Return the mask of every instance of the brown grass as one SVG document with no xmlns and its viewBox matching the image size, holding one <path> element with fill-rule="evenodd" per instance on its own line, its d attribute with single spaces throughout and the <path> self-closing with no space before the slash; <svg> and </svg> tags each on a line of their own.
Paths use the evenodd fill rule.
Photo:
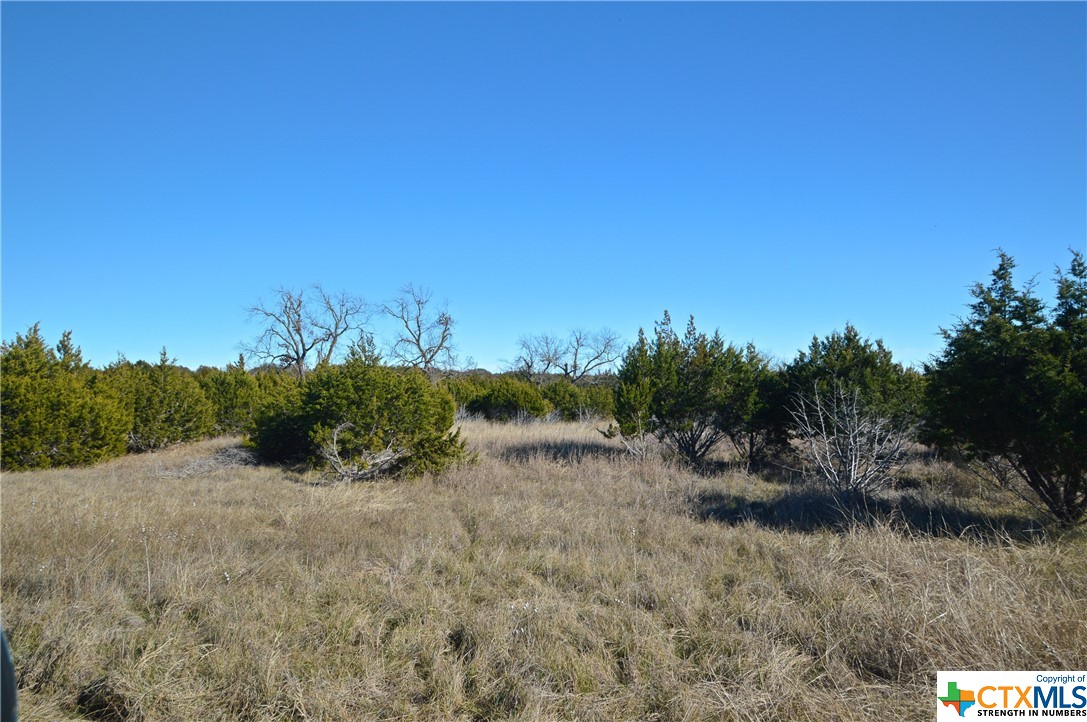
<svg viewBox="0 0 1087 722">
<path fill-rule="evenodd" d="M 476 465 L 411 482 L 335 486 L 273 468 L 204 463 L 238 440 L 217 440 L 79 470 L 5 474 L 2 480 L 2 617 L 14 650 L 24 720 L 480 720 L 719 720 L 932 719 L 936 669 L 1066 669 L 1087 660 L 1087 543 L 1082 535 L 1039 537 L 1023 509 L 973 497 L 946 467 L 919 465 L 911 474 L 916 490 L 883 501 L 870 522 L 846 522 L 818 493 L 738 473 L 698 476 L 660 461 L 635 464 L 590 426 L 465 424 L 464 434 L 480 458 Z"/>
</svg>

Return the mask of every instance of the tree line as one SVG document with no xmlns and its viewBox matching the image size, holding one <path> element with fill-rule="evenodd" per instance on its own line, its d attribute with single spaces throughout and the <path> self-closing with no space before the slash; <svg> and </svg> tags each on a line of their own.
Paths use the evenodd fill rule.
<svg viewBox="0 0 1087 722">
<path fill-rule="evenodd" d="M 682 337 L 675 332 L 667 312 L 650 337 L 642 330 L 623 358 L 615 394 L 615 420 L 606 435 L 620 438 L 633 454 L 646 454 L 652 441 L 691 464 L 700 464 L 721 442 L 730 442 L 739 458 L 749 465 L 766 464 L 798 452 L 808 475 L 820 479 L 841 495 L 869 494 L 889 486 L 912 443 L 938 448 L 965 463 L 979 465 L 1010 490 L 1025 489 L 1024 497 L 1064 526 L 1082 523 L 1087 515 L 1087 269 L 1082 252 L 1073 251 L 1070 267 L 1056 272 L 1056 302 L 1051 308 L 1035 295 L 1033 282 L 1017 287 L 1013 281 L 1014 259 L 1002 252 L 988 284 L 976 283 L 969 315 L 943 333 L 945 348 L 920 371 L 897 364 L 880 340 L 866 339 L 853 327 L 816 339 L 790 363 L 776 366 L 753 346 L 740 347 L 699 331 L 691 318 Z"/>
<path fill-rule="evenodd" d="M 68 331 L 51 347 L 35 325 L 0 348 L 1 463 L 8 470 L 91 464 L 127 452 L 149 451 L 214 434 L 242 434 L 265 460 L 320 465 L 346 480 L 438 469 L 464 456 L 464 446 L 453 426 L 456 410 L 496 421 L 548 418 L 611 420 L 604 432 L 640 457 L 659 449 L 697 466 L 724 443 L 751 469 L 799 455 L 807 471 L 841 494 L 866 494 L 888 486 L 911 444 L 925 444 L 982 467 L 1011 488 L 1020 488 L 1062 525 L 1081 524 L 1087 512 L 1087 264 L 1075 250 L 1067 270 L 1058 269 L 1055 305 L 1048 306 L 1036 296 L 1033 283 L 1014 284 L 1014 260 L 1003 251 L 988 283 L 976 283 L 968 315 L 943 333 L 944 349 L 920 370 L 899 365 L 881 340 L 867 338 L 851 325 L 820 338 L 787 363 L 776 363 L 752 344 L 738 345 L 698 329 L 692 317 L 680 335 L 668 314 L 624 350 L 609 330 L 520 337 L 518 357 L 506 373 L 457 372 L 453 317 L 425 289 L 406 285 L 397 299 L 375 309 L 396 321 L 399 332 L 382 359 L 365 324 L 374 309 L 348 294 L 329 294 L 318 286 L 300 291 L 283 289 L 248 310 L 263 323 L 261 331 L 234 365 L 190 371 L 173 363 L 164 348 L 157 363 L 121 359 L 101 370 L 89 367 Z"/>
</svg>

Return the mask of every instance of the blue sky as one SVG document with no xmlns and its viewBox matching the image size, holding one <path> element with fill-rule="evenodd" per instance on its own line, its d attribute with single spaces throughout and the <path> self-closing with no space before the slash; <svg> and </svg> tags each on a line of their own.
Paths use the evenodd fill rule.
<svg viewBox="0 0 1087 722">
<path fill-rule="evenodd" d="M 382 303 L 407 282 L 430 287 L 455 316 L 460 353 L 493 370 L 514 356 L 519 335 L 608 326 L 629 340 L 668 310 L 679 323 L 693 312 L 700 327 L 789 359 L 812 339 L 852 322 L 866 335 L 883 338 L 899 360 L 920 364 L 941 347 L 938 330 L 966 311 L 970 284 L 988 277 L 998 245 L 1017 258 L 1021 280 L 1038 273 L 1040 292 L 1051 298 L 1053 268 L 1086 243 L 1087 221 L 1087 6 L 1083 3 L 420 3 L 2 3 L 2 334 L 8 340 L 37 321 L 51 342 L 67 328 L 95 366 L 117 357 L 154 359 L 163 345 L 185 366 L 225 365 L 257 331 L 243 310 L 278 286 L 322 285 Z"/>
</svg>

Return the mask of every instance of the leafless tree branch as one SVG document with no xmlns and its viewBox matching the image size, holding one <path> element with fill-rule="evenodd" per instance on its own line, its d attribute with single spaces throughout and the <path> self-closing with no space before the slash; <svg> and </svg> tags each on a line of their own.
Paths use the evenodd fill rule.
<svg viewBox="0 0 1087 722">
<path fill-rule="evenodd" d="M 354 331 L 361 331 L 368 312 L 365 302 L 360 298 L 345 293 L 329 294 L 318 284 L 309 288 L 310 296 L 306 297 L 306 289 L 296 291 L 283 287 L 275 289 L 274 297 L 269 303 L 262 300 L 248 309 L 250 317 L 258 320 L 263 326 L 261 333 L 251 342 L 242 347 L 246 355 L 265 363 L 272 363 L 291 370 L 301 377 L 313 366 L 330 362 L 345 336 Z"/>
<path fill-rule="evenodd" d="M 390 349 L 390 356 L 403 364 L 420 368 L 427 372 L 451 368 L 457 364 L 451 336 L 455 322 L 444 305 L 435 313 L 429 309 L 433 296 L 429 289 L 408 284 L 401 289 L 400 294 L 393 302 L 382 306 L 383 313 L 398 321 L 400 328 L 397 337 Z"/>
<path fill-rule="evenodd" d="M 606 328 L 591 332 L 579 329 L 570 332 L 566 340 L 550 334 L 525 335 L 518 339 L 519 355 L 514 362 L 514 368 L 533 380 L 538 382 L 549 373 L 559 373 L 572 382 L 577 383 L 590 374 L 605 369 L 616 361 L 621 354 L 619 335 Z"/>
<path fill-rule="evenodd" d="M 346 422 L 335 427 L 319 448 L 320 455 L 331 467 L 340 481 L 349 482 L 371 480 L 390 470 L 396 463 L 409 454 L 408 450 L 390 443 L 383 451 L 360 453 L 345 459 L 340 455 L 340 433 L 354 428 L 353 424 Z"/>
<path fill-rule="evenodd" d="M 816 386 L 812 393 L 798 396 L 791 411 L 798 436 L 803 444 L 805 457 L 829 486 L 839 494 L 876 492 L 889 487 L 901 465 L 911 437 L 909 430 L 864 406 L 857 391 L 836 383 L 829 393 L 823 392 Z"/>
<path fill-rule="evenodd" d="M 567 360 L 561 365 L 564 375 L 570 380 L 576 383 L 589 374 L 613 363 L 621 354 L 619 347 L 619 335 L 605 328 L 593 332 L 589 332 L 579 329 L 572 331 L 568 345 Z"/>
<path fill-rule="evenodd" d="M 536 335 L 523 335 L 518 339 L 519 355 L 514 362 L 514 367 L 530 379 L 538 382 L 541 377 L 558 369 L 566 353 L 566 343 L 555 335 L 545 333 Z"/>
</svg>

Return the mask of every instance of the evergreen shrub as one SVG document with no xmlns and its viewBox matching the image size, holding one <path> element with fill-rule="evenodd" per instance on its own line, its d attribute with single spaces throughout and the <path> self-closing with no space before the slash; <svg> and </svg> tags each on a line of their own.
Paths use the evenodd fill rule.
<svg viewBox="0 0 1087 722">
<path fill-rule="evenodd" d="M 114 389 L 83 361 L 80 350 L 72 345 L 70 332 L 64 334 L 55 350 L 46 346 L 38 325 L 34 326 L 0 350 L 0 464 L 6 471 L 92 464 L 124 453 L 128 431 L 132 422 L 131 413 Z"/>
<path fill-rule="evenodd" d="M 465 455 L 458 431 L 452 431 L 455 403 L 449 391 L 434 386 L 421 370 L 384 367 L 355 354 L 340 365 L 323 365 L 305 376 L 296 389 L 285 386 L 276 394 L 268 396 L 257 415 L 250 443 L 267 460 L 285 462 L 305 461 L 332 470 L 345 480 L 369 478 L 376 475 L 409 476 L 429 471 L 439 471 Z"/>
</svg>

